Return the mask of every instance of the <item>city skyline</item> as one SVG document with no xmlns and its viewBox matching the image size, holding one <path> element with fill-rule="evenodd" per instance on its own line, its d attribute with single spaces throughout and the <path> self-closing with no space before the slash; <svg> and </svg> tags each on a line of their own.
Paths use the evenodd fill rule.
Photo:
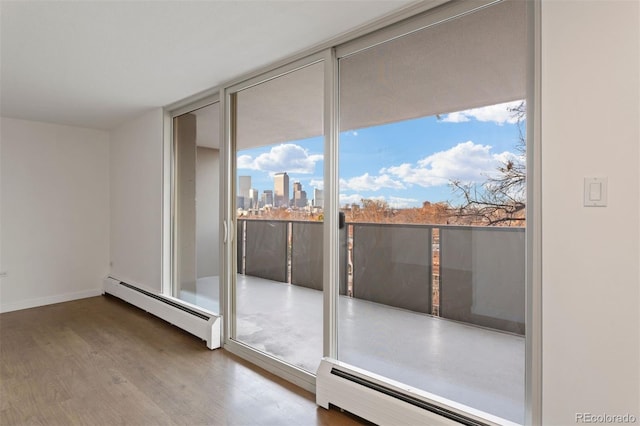
<svg viewBox="0 0 640 426">
<path fill-rule="evenodd" d="M 341 206 L 359 202 L 363 199 L 385 200 L 392 207 L 400 208 L 420 206 L 424 201 L 457 203 L 449 185 L 452 180 L 479 184 L 495 174 L 500 164 L 508 160 L 520 162 L 525 160 L 518 149 L 521 130 L 512 109 L 523 101 L 515 101 L 479 108 L 341 132 L 339 144 L 340 202 Z M 263 190 L 273 188 L 273 177 L 278 173 L 287 173 L 292 182 L 299 182 L 308 190 L 323 189 L 323 136 L 302 140 L 285 142 L 238 152 L 238 175 L 252 175 L 252 187 Z"/>
<path fill-rule="evenodd" d="M 313 188 L 313 197 L 309 199 L 303 185 L 298 181 L 293 182 L 293 188 L 287 191 L 288 181 L 288 176 L 287 172 L 283 172 L 274 174 L 273 185 L 274 189 L 265 189 L 261 191 L 253 187 L 251 176 L 245 175 L 238 176 L 238 184 L 237 207 L 245 210 L 250 209 L 260 208 L 268 205 L 274 207 L 295 207 L 300 208 L 309 206 L 318 207 L 323 207 L 323 191 L 317 188 Z M 283 194 L 287 192 L 289 196 L 279 195 L 277 197 L 276 193 Z M 281 176 L 281 182 L 276 178 Z"/>
</svg>

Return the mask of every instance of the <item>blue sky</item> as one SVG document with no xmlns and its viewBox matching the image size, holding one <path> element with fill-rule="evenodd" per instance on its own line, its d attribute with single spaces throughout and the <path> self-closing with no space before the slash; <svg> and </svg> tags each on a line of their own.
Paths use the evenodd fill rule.
<svg viewBox="0 0 640 426">
<path fill-rule="evenodd" d="M 397 208 L 419 206 L 425 201 L 449 201 L 455 204 L 457 200 L 448 184 L 453 179 L 465 182 L 482 182 L 506 159 L 518 159 L 516 149 L 519 133 L 514 117 L 507 109 L 521 102 L 517 101 L 443 115 L 439 118 L 432 116 L 344 132 L 340 136 L 339 154 L 340 192 L 341 205 L 361 202 L 361 198 L 382 199 Z M 286 141 L 282 143 L 238 152 L 238 175 L 252 175 L 252 187 L 261 191 L 273 188 L 273 173 L 285 171 L 289 174 L 291 185 L 298 180 L 311 199 L 314 188 L 323 188 L 323 137 L 317 137 L 299 141 Z"/>
</svg>

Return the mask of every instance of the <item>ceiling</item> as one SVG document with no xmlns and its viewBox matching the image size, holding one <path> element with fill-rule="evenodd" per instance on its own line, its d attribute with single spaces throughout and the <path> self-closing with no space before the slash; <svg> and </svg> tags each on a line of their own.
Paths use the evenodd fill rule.
<svg viewBox="0 0 640 426">
<path fill-rule="evenodd" d="M 0 96 L 2 116 L 99 129 L 111 129 L 150 109 L 167 105 L 335 37 L 414 2 L 405 0 L 315 1 L 310 0 L 290 1 L 61 1 L 39 2 L 2 0 L 0 4 Z"/>
</svg>

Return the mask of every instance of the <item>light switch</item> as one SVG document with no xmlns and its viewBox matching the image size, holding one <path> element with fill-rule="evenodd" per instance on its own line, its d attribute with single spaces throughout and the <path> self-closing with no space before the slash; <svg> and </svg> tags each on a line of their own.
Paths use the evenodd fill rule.
<svg viewBox="0 0 640 426">
<path fill-rule="evenodd" d="M 589 184 L 590 194 L 589 199 L 590 197 L 590 201 L 600 201 L 601 197 L 601 183 L 593 183 L 593 182 Z"/>
<path fill-rule="evenodd" d="M 591 177 L 584 179 L 584 206 L 589 207 L 602 207 L 607 205 L 607 177 Z"/>
</svg>

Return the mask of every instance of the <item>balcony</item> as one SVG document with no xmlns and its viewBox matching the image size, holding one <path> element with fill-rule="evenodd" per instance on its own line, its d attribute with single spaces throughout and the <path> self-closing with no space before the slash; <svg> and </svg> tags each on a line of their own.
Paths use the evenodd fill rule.
<svg viewBox="0 0 640 426">
<path fill-rule="evenodd" d="M 338 311 L 339 360 L 517 423 L 524 423 L 524 307 L 525 303 L 524 268 L 524 229 L 426 225 L 348 223 L 340 232 L 340 275 Z M 322 291 L 322 223 L 318 222 L 238 219 L 238 275 L 236 291 L 237 340 L 313 373 L 322 355 L 323 296 Z M 199 280 L 199 293 L 217 294 L 217 280 Z"/>
</svg>

